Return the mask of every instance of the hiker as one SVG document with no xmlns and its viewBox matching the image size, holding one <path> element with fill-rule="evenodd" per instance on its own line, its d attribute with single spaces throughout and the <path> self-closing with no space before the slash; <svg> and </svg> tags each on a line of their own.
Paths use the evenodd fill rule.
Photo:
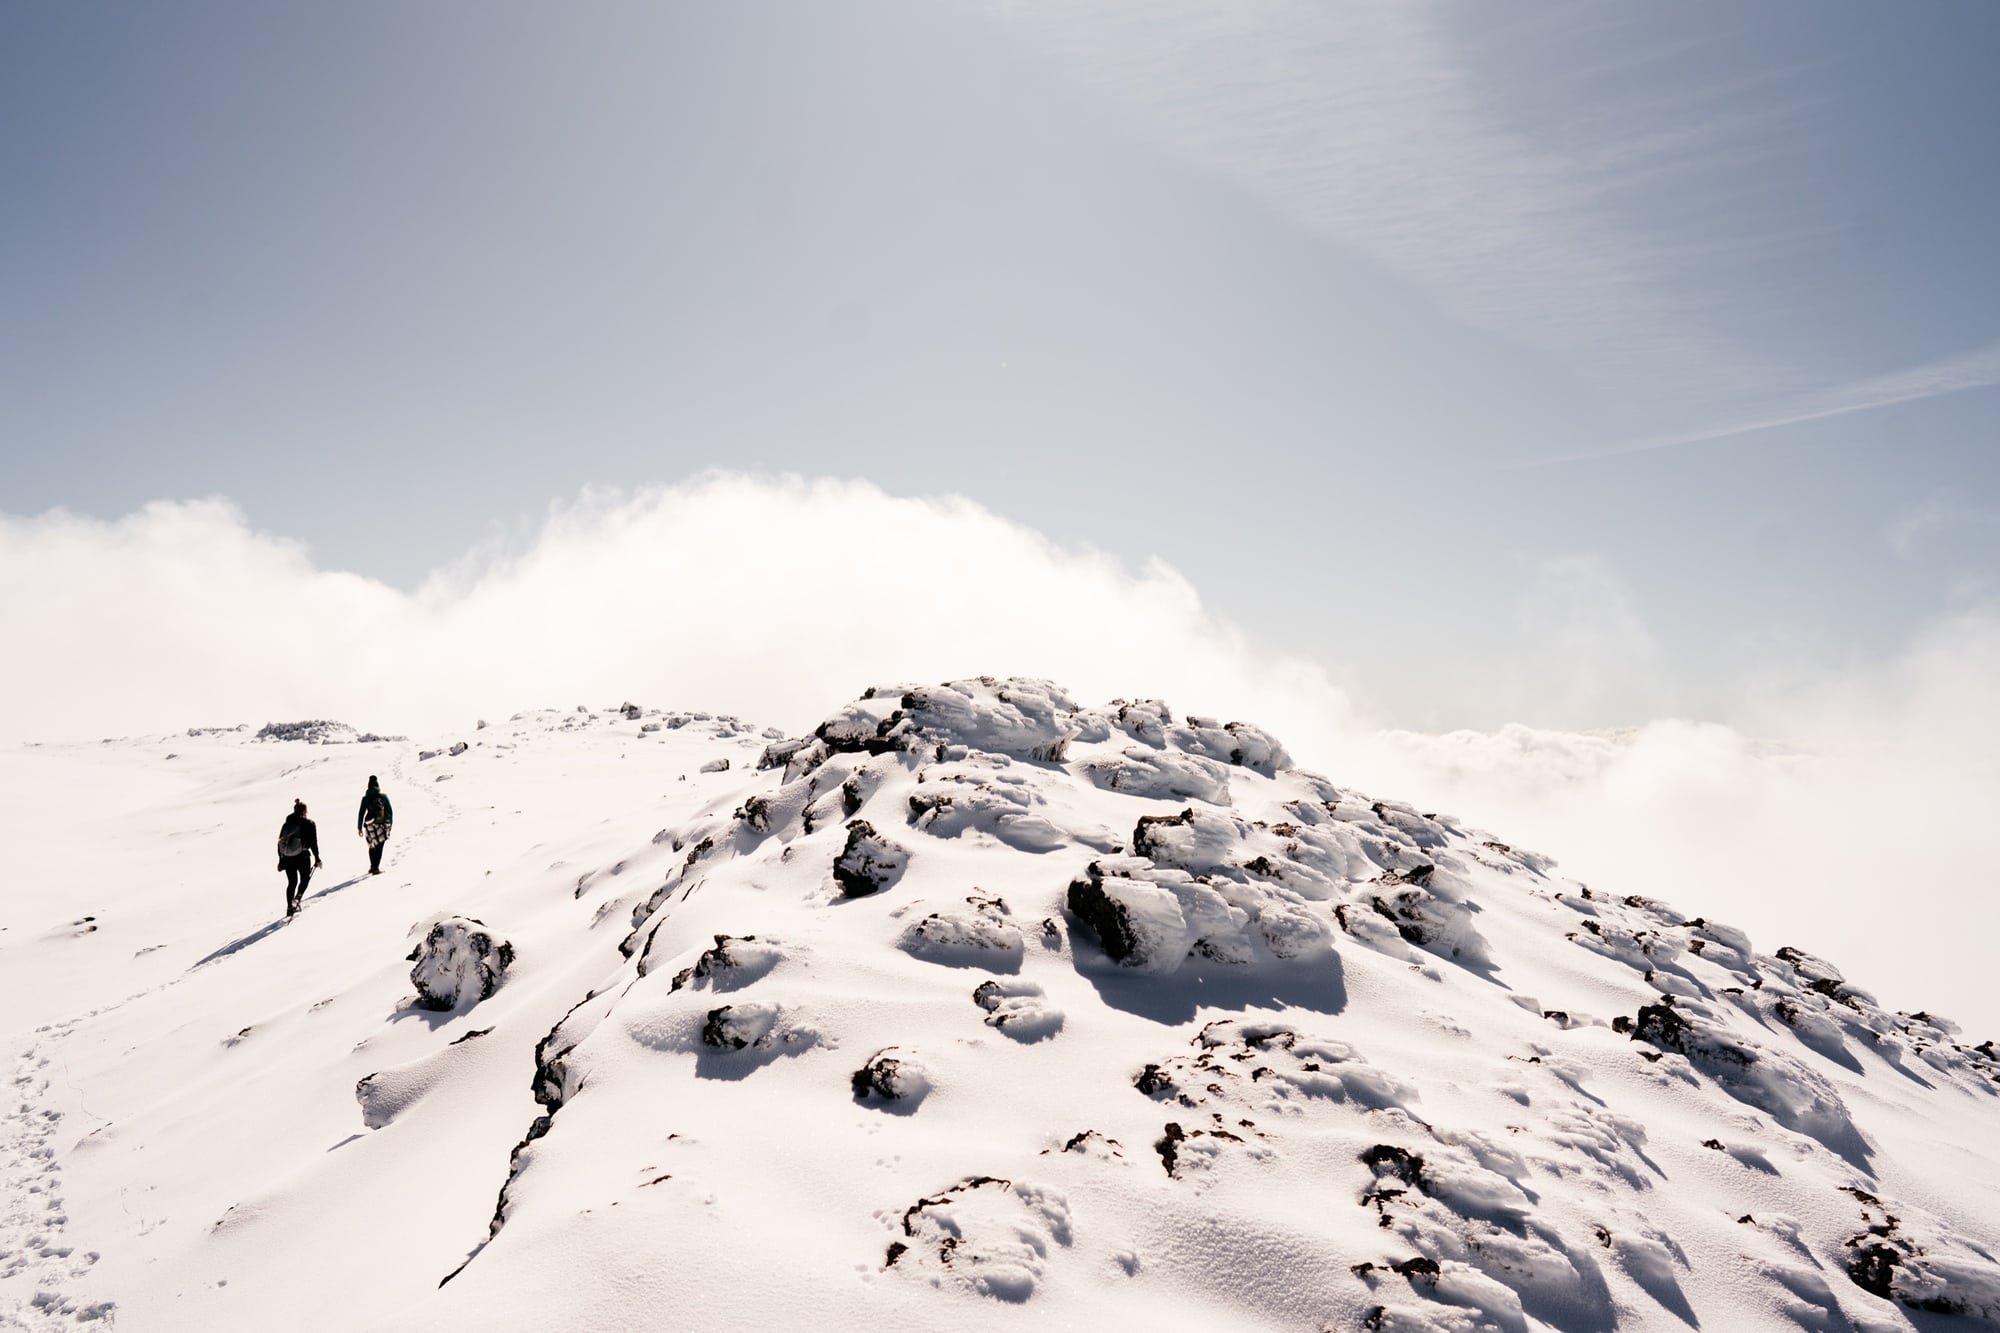
<svg viewBox="0 0 2000 1333">
<path fill-rule="evenodd" d="M 294 916 L 299 910 L 313 871 L 322 865 L 314 822 L 307 817 L 307 807 L 303 801 L 295 801 L 292 812 L 281 827 L 278 838 L 278 868 L 287 875 L 286 898 L 286 917 Z"/>
<path fill-rule="evenodd" d="M 365 838 L 368 848 L 370 874 L 381 874 L 380 864 L 384 846 L 390 835 L 393 821 L 393 811 L 386 794 L 380 790 L 377 777 L 371 775 L 357 814 L 357 834 Z"/>
</svg>

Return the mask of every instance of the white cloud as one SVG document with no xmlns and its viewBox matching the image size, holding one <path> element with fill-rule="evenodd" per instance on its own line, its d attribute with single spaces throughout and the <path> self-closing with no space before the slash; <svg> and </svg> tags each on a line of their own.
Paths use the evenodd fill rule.
<svg viewBox="0 0 2000 1333">
<path fill-rule="evenodd" d="M 1166 692 L 1248 715 L 1287 716 L 1300 726 L 1334 729 L 1348 724 L 1347 699 L 1321 669 L 1299 659 L 1257 653 L 1240 632 L 1209 615 L 1191 585 L 1162 563 L 1135 572 L 1101 553 L 1065 550 L 966 501 L 895 498 L 863 483 L 720 477 L 632 496 L 599 493 L 557 510 L 524 552 L 469 556 L 412 595 L 351 574 L 319 570 L 300 546 L 253 531 L 227 502 L 157 503 L 115 523 L 58 514 L 0 520 L 0 598 L 12 639 L 0 704 L 0 737 L 62 738 L 326 714 L 378 731 L 464 725 L 473 713 L 627 698 L 731 712 L 799 729 L 872 683 L 982 673 L 1050 675 L 1089 696 Z"/>
<path fill-rule="evenodd" d="M 894 498 L 867 484 L 719 476 L 638 496 L 596 495 L 556 511 L 526 550 L 464 561 L 414 594 L 315 565 L 302 547 L 254 531 L 226 502 L 160 503 L 113 523 L 67 515 L 0 519 L 0 616 L 10 631 L 0 673 L 0 737 L 72 738 L 317 716 L 419 734 L 533 706 L 641 702 L 729 711 L 796 731 L 872 683 L 984 673 L 1050 675 L 1086 699 L 1155 694 L 1182 708 L 1241 717 L 1269 726 L 1303 763 L 1364 790 L 1455 812 L 1615 893 L 1644 893 L 1747 928 L 1765 950 L 1788 942 L 1828 955 L 1891 1004 L 1932 1007 L 2000 1034 L 2000 1003 L 1984 991 L 1988 943 L 2000 923 L 1985 829 L 2000 798 L 2000 615 L 1972 611 L 1933 627 L 1887 667 L 1748 699 L 1735 727 L 1666 720 L 1612 734 L 1507 729 L 1437 736 L 1374 730 L 1324 669 L 1261 645 L 1210 612 L 1187 581 L 1160 563 L 1135 571 L 1099 553 L 1066 549 L 965 501 Z M 1573 652 L 1606 672 L 1651 652 L 1644 624 L 1590 561 L 1570 561 L 1543 582 L 1548 661 Z M 1449 623 L 1437 623 L 1428 650 L 1451 651 Z M 1557 694 L 1591 676 L 1551 678 Z M 1598 625 L 1586 642 L 1563 627 Z"/>
<path fill-rule="evenodd" d="M 1626 714 L 1635 701 L 1659 694 L 1659 646 L 1641 618 L 1632 594 L 1601 559 L 1589 555 L 1575 554 L 1543 562 L 1537 568 L 1522 605 L 1522 635 L 1536 679 L 1516 679 L 1512 713 L 1525 720 L 1552 709 L 1564 710 L 1570 718 Z"/>
<path fill-rule="evenodd" d="M 2000 798 L 2000 614 L 1977 610 L 1931 627 L 1889 665 L 1746 702 L 1742 725 L 1767 741 L 1733 727 L 1668 720 L 1618 732 L 1577 734 L 1512 727 L 1493 733 L 1385 734 L 1368 743 L 1363 766 L 1384 789 L 1411 791 L 1506 838 L 1556 855 L 1569 873 L 1616 893 L 1641 893 L 1747 929 L 1765 952 L 1789 943 L 1829 957 L 1892 1006 L 1929 1008 L 1977 1028 L 1976 1037 L 2000 1036 L 2000 999 L 1989 987 L 1991 941 L 2000 925 L 1992 850 L 1982 837 Z"/>
</svg>

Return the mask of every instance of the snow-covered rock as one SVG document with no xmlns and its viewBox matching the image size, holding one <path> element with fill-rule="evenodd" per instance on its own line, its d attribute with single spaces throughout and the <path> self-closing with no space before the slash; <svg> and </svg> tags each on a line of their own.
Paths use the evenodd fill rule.
<svg viewBox="0 0 2000 1333">
<path fill-rule="evenodd" d="M 451 916 L 432 923 L 419 944 L 408 957 L 414 964 L 409 977 L 417 988 L 417 1004 L 428 1009 L 450 1012 L 491 997 L 515 959 L 514 946 L 473 917 Z"/>
<path fill-rule="evenodd" d="M 1033 1297 L 1056 1252 L 1072 1243 L 1069 1203 L 1060 1191 L 1037 1184 L 974 1176 L 913 1204 L 901 1215 L 901 1238 L 889 1243 L 885 1265 L 907 1280 L 944 1284 L 987 1298 L 1017 1304 Z"/>
<path fill-rule="evenodd" d="M 930 1082 L 922 1064 L 908 1053 L 891 1046 L 876 1053 L 851 1079 L 855 1097 L 865 1102 L 894 1102 L 911 1109 L 930 1092 Z"/>
<path fill-rule="evenodd" d="M 972 895 L 964 900 L 969 910 L 950 909 L 926 913 L 902 931 L 899 946 L 917 957 L 945 964 L 1009 970 L 1019 965 L 1024 949 L 1024 938 L 1003 901 Z"/>
<path fill-rule="evenodd" d="M 833 863 L 833 875 L 843 896 L 862 897 L 877 893 L 891 886 L 900 879 L 909 861 L 909 851 L 878 834 L 866 820 L 856 819 L 848 823 L 846 842 Z"/>
</svg>

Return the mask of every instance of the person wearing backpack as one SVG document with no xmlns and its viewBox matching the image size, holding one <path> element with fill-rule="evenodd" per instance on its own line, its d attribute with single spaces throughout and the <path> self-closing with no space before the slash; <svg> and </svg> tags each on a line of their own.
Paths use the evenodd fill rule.
<svg viewBox="0 0 2000 1333">
<path fill-rule="evenodd" d="M 386 794 L 380 790 L 377 777 L 371 775 L 357 814 L 357 833 L 366 840 L 369 854 L 369 874 L 381 874 L 380 864 L 384 846 L 391 832 L 393 821 L 393 811 Z"/>
<path fill-rule="evenodd" d="M 322 865 L 314 822 L 307 817 L 307 807 L 303 801 L 295 801 L 292 811 L 281 827 L 278 837 L 278 868 L 286 874 L 286 917 L 292 917 L 298 912 L 313 872 Z"/>
</svg>

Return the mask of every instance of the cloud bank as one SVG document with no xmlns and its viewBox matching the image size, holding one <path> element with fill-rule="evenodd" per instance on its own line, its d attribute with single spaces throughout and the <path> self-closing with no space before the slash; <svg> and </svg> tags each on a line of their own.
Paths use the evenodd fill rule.
<svg viewBox="0 0 2000 1333">
<path fill-rule="evenodd" d="M 1494 733 L 1383 733 L 1363 741 L 1364 767 L 1384 789 L 1406 790 L 1562 860 L 1564 872 L 1616 893 L 1641 893 L 1747 929 L 1765 952 L 1789 943 L 1830 958 L 1890 1005 L 1945 1014 L 1964 1024 L 1976 1040 L 2000 1036 L 2000 998 L 1990 986 L 1990 944 L 2000 924 L 1995 853 L 1983 834 L 2000 794 L 2000 616 L 1973 609 L 1934 625 L 1884 668 L 1831 677 L 1745 702 L 1745 723 L 1762 741 L 1733 726 L 1667 719 L 1619 732 L 1571 733 L 1509 727 Z"/>
<path fill-rule="evenodd" d="M 2000 1003 L 1985 988 L 1987 942 L 2000 924 L 1984 822 L 2000 795 L 2000 615 L 1972 609 L 1932 627 L 1888 666 L 1745 697 L 1736 726 L 1663 719 L 1617 733 L 1522 728 L 1430 735 L 1384 728 L 1322 667 L 1264 646 L 1209 610 L 1189 582 L 1159 561 L 1136 570 L 1090 549 L 1067 549 L 962 499 L 900 499 L 864 483 L 720 476 L 636 495 L 595 494 L 556 510 L 524 550 L 470 556 L 414 593 L 315 565 L 306 549 L 256 530 L 227 502 L 158 503 L 110 523 L 66 514 L 0 518 L 0 609 L 10 640 L 0 668 L 0 740 L 63 740 L 328 715 L 373 730 L 433 734 L 528 707 L 624 701 L 722 711 L 797 731 L 870 684 L 985 673 L 1048 675 L 1086 699 L 1159 695 L 1178 708 L 1260 721 L 1305 764 L 1366 791 L 1456 813 L 1612 892 L 1646 894 L 1748 929 L 1764 950 L 1790 943 L 1831 957 L 1888 1003 L 1956 1016 L 1978 1038 L 2000 1035 Z M 1646 645 L 1638 610 L 1613 598 L 1614 646 Z M 1555 592 L 1603 600 L 1586 562 L 1564 570 Z M 1450 651 L 1449 624 L 1436 624 L 1419 651 Z M 1555 677 L 1556 693 L 1588 678 Z"/>
<path fill-rule="evenodd" d="M 329 714 L 376 731 L 423 731 L 532 706 L 626 699 L 727 712 L 801 729 L 870 684 L 984 673 L 1047 675 L 1088 696 L 1171 693 L 1333 734 L 1348 725 L 1350 704 L 1324 671 L 1300 659 L 1260 655 L 1240 632 L 1207 613 L 1193 587 L 1162 563 L 1136 571 L 1091 550 L 1066 550 L 967 501 L 896 498 L 864 483 L 714 476 L 690 485 L 632 495 L 593 494 L 555 511 L 525 552 L 469 558 L 411 595 L 355 575 L 318 569 L 300 546 L 256 531 L 226 501 L 160 502 L 112 523 L 61 513 L 0 520 L 0 604 L 17 633 L 0 704 L 0 738 L 70 739 L 217 723 Z"/>
</svg>

